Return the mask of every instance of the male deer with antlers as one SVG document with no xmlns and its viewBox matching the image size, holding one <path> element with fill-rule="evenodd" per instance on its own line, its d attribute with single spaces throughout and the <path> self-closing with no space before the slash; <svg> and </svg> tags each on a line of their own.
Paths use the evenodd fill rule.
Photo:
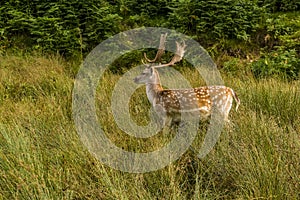
<svg viewBox="0 0 300 200">
<path fill-rule="evenodd" d="M 231 88 L 224 86 L 207 86 L 188 89 L 163 89 L 161 85 L 159 74 L 156 68 L 171 66 L 180 61 L 181 61 L 185 51 L 186 46 L 184 42 L 181 44 L 176 41 L 176 47 L 177 47 L 175 55 L 169 63 L 165 64 L 154 65 L 148 64 L 141 74 L 134 79 L 135 83 L 142 84 L 146 84 L 146 94 L 156 113 L 163 118 L 163 125 L 168 126 L 172 123 L 181 121 L 181 113 L 195 113 L 200 116 L 200 119 L 205 120 L 212 114 L 212 108 L 216 108 L 222 116 L 225 121 L 228 121 L 228 117 L 232 104 L 234 98 L 236 102 L 236 111 L 240 103 L 239 99 L 235 93 Z M 150 63 L 152 63 L 160 61 L 161 57 L 164 53 L 165 49 L 165 43 L 167 34 L 162 34 L 160 40 L 159 49 L 153 61 L 147 58 L 146 54 L 144 54 L 145 59 Z"/>
</svg>

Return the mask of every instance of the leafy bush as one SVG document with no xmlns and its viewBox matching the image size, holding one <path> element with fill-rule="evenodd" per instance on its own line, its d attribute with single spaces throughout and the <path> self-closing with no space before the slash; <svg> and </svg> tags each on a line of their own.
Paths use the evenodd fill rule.
<svg viewBox="0 0 300 200">
<path fill-rule="evenodd" d="M 133 15 L 143 15 L 141 16 L 152 18 L 150 17 L 164 16 L 171 11 L 169 7 L 169 6 L 172 1 L 173 0 L 146 0 L 148 1 L 142 0 L 123 0 L 118 2 L 120 10 L 124 16 Z"/>
<path fill-rule="evenodd" d="M 213 38 L 217 40 L 223 38 L 231 38 L 235 39 L 248 40 L 252 32 L 255 30 L 264 14 L 264 8 L 257 6 L 255 1 L 241 0 L 217 0 L 213 1 L 195 0 L 190 0 L 188 1 L 178 1 L 170 16 L 169 23 L 175 28 L 181 31 L 192 35 L 196 35 L 201 38 L 207 39 L 208 38 Z"/>
<path fill-rule="evenodd" d="M 167 17 L 171 11 L 170 6 L 174 2 L 171 0 L 117 0 L 115 3 L 119 14 L 123 19 L 123 24 L 122 22 L 123 29 L 127 29 L 132 28 L 143 26 L 150 26 L 152 27 L 161 26 L 166 23 Z"/>
<path fill-rule="evenodd" d="M 292 13 L 278 13 L 270 15 L 269 17 L 264 24 L 264 27 L 265 31 L 262 35 L 263 37 L 261 43 L 265 45 L 265 47 L 270 47 L 268 48 L 273 49 L 273 47 L 278 47 L 279 45 L 281 49 L 287 49 L 285 50 L 294 49 L 299 53 L 300 51 L 300 17 L 298 13 L 296 11 L 295 13 L 291 12 Z"/>
<path fill-rule="evenodd" d="M 0 32 L 2 38 L 10 38 L 20 34 L 29 36 L 33 43 L 35 48 L 50 51 L 57 51 L 61 53 L 65 53 L 70 54 L 76 51 L 86 50 L 94 46 L 104 39 L 118 32 L 121 17 L 116 14 L 113 6 L 112 6 L 104 0 L 90 0 L 86 1 L 70 0 L 58 0 L 50 2 L 46 0 L 37 1 L 18 1 L 8 0 L 0 9 L 0 21 L 1 25 Z"/>
<path fill-rule="evenodd" d="M 251 66 L 252 70 L 254 74 L 257 78 L 261 78 L 265 77 L 274 76 L 283 77 L 289 79 L 295 79 L 299 78 L 300 66 L 300 59 L 297 54 L 295 50 L 289 50 L 277 49 L 279 50 L 268 53 L 264 55 L 258 60 L 252 63 Z"/>
<path fill-rule="evenodd" d="M 295 49 L 299 55 L 300 51 L 300 18 L 299 14 L 295 13 L 296 14 L 291 16 L 283 15 L 283 17 L 285 21 L 285 26 L 289 28 L 289 32 L 286 33 L 279 36 L 280 44 L 280 45 L 285 47 L 287 49 Z"/>
<path fill-rule="evenodd" d="M 205 47 L 213 47 L 216 51 L 215 55 L 232 50 L 231 42 L 240 43 L 244 41 L 243 45 L 248 47 L 249 41 L 256 40 L 251 44 L 272 47 L 282 45 L 295 49 L 299 52 L 299 17 L 295 13 L 295 20 L 290 20 L 290 16 L 284 17 L 277 14 L 269 15 L 270 10 L 274 11 L 298 10 L 299 6 L 298 1 L 258 0 L 253 1 L 247 0 L 172 0 L 88 0 L 84 1 L 76 0 L 34 0 L 30 1 L 8 0 L 0 3 L 0 53 L 5 51 L 7 47 L 16 45 L 22 49 L 32 48 L 50 52 L 58 52 L 65 55 L 73 55 L 79 52 L 88 52 L 103 40 L 121 31 L 143 26 L 163 26 L 169 28 L 174 28 L 197 39 Z M 228 54 L 234 56 L 235 52 Z"/>
<path fill-rule="evenodd" d="M 273 12 L 284 11 L 295 11 L 300 9 L 300 4 L 299 0 L 259 0 L 258 3 L 261 6 L 266 6 L 269 10 Z"/>
</svg>

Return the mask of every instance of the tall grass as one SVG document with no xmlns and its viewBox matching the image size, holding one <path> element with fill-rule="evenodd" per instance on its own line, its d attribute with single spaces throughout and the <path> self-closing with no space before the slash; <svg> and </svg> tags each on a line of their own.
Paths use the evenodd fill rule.
<svg viewBox="0 0 300 200">
<path fill-rule="evenodd" d="M 231 111 L 230 118 L 234 125 L 224 129 L 220 138 L 214 149 L 203 159 L 199 159 L 193 151 L 189 150 L 178 160 L 161 170 L 142 174 L 133 174 L 121 172 L 104 165 L 89 154 L 77 135 L 71 116 L 71 95 L 74 78 L 74 64 L 66 61 L 57 56 L 25 55 L 2 55 L 0 59 L 0 193 L 0 199 L 300 199 L 300 181 L 300 82 L 285 82 L 274 79 L 256 80 L 250 77 L 236 78 L 223 74 L 225 83 L 237 92 L 241 100 L 241 105 L 238 112 Z M 100 82 L 97 94 L 97 104 L 99 121 L 109 138 L 117 145 L 131 151 L 146 152 L 160 148 L 173 138 L 173 134 L 160 133 L 149 139 L 136 139 L 125 134 L 115 125 L 110 108 L 110 94 L 120 75 L 106 73 Z M 149 104 L 145 95 L 144 88 L 139 88 L 132 97 L 132 116 L 138 124 L 147 124 Z M 193 70 L 186 69 L 182 72 L 190 79 L 193 86 L 197 86 L 202 82 Z M 201 141 L 203 133 L 199 132 L 196 140 Z M 197 148 L 197 141 L 193 145 Z"/>
</svg>

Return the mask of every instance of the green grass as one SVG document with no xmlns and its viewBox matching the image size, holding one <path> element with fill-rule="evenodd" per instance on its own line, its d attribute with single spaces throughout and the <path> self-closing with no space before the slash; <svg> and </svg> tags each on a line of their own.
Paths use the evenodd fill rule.
<svg viewBox="0 0 300 200">
<path fill-rule="evenodd" d="M 198 158 L 193 151 L 189 150 L 178 160 L 161 170 L 142 174 L 131 174 L 115 170 L 102 164 L 93 157 L 82 144 L 75 130 L 71 110 L 72 101 L 71 97 L 74 78 L 75 64 L 65 61 L 58 56 L 24 55 L 9 54 L 0 56 L 0 199 L 300 199 L 300 181 L 300 81 L 286 82 L 275 79 L 256 80 L 250 76 L 235 76 L 222 72 L 225 83 L 236 91 L 242 101 L 238 113 L 232 110 L 230 117 L 234 127 L 224 129 L 222 134 L 213 150 L 202 160 Z M 149 139 L 136 139 L 125 134 L 115 125 L 110 109 L 110 95 L 114 85 L 120 76 L 107 72 L 98 87 L 97 100 L 98 118 L 108 137 L 117 145 L 131 151 L 144 152 L 158 149 L 172 139 L 172 134 L 160 133 Z M 132 114 L 135 121 L 140 124 L 146 124 L 149 105 L 144 91 L 141 87 L 132 97 Z M 182 72 L 189 78 L 193 86 L 198 86 L 202 82 L 193 70 L 187 69 Z M 198 146 L 204 135 L 200 131 L 193 146 Z"/>
</svg>

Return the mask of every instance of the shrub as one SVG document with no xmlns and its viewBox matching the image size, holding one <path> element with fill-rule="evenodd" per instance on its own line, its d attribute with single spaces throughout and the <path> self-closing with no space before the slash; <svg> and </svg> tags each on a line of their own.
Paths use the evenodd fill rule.
<svg viewBox="0 0 300 200">
<path fill-rule="evenodd" d="M 89 0 L 85 1 L 73 0 L 58 0 L 50 2 L 46 0 L 37 1 L 19 1 L 7 0 L 0 9 L 0 23 L 2 28 L 0 28 L 0 37 L 5 38 L 11 38 L 17 35 L 27 35 L 29 40 L 31 40 L 35 48 L 47 51 L 56 51 L 63 53 L 71 54 L 77 51 L 88 50 L 90 49 L 104 39 L 118 32 L 121 17 L 116 14 L 113 6 L 104 0 Z"/>
<path fill-rule="evenodd" d="M 272 14 L 266 21 L 264 25 L 265 32 L 263 40 L 265 45 L 272 48 L 278 46 L 287 50 L 291 49 L 295 49 L 299 54 L 300 50 L 300 17 L 298 13 L 297 12 L 295 13 L 287 13 L 281 14 L 283 13 Z"/>
<path fill-rule="evenodd" d="M 286 11 L 295 11 L 300 9 L 300 4 L 299 0 L 259 0 L 258 3 L 261 6 L 266 6 L 271 12 Z"/>
<path fill-rule="evenodd" d="M 148 1 L 142 0 L 121 0 L 123 1 L 118 1 L 118 6 L 123 16 L 134 15 L 141 15 L 145 17 L 149 17 L 150 18 L 160 16 L 165 16 L 171 11 L 169 7 L 169 6 L 172 1 L 173 0 L 146 0 Z"/>
<path fill-rule="evenodd" d="M 257 6 L 255 1 L 239 0 L 217 0 L 213 1 L 195 0 L 191 0 L 187 1 L 178 1 L 173 9 L 173 11 L 170 15 L 169 22 L 173 27 L 191 35 L 196 35 L 201 38 L 207 39 L 208 38 L 213 38 L 217 40 L 224 38 L 247 40 L 259 24 L 261 19 L 264 15 L 264 8 Z"/>
<path fill-rule="evenodd" d="M 278 49 L 277 51 L 273 51 L 264 55 L 258 60 L 254 62 L 251 64 L 251 68 L 255 76 L 255 77 L 260 78 L 272 76 L 276 76 L 285 78 L 290 80 L 297 79 L 299 78 L 300 66 L 300 59 L 297 54 L 295 50 L 288 50 Z"/>
</svg>

